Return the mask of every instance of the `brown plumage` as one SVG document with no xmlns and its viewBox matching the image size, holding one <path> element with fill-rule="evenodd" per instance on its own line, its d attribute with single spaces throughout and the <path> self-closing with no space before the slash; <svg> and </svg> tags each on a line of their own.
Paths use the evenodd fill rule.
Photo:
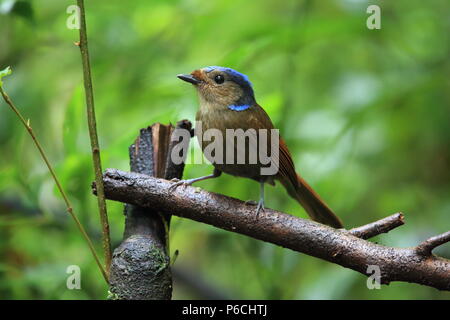
<svg viewBox="0 0 450 320">
<path fill-rule="evenodd" d="M 197 123 L 196 132 L 202 134 L 209 129 L 218 129 L 225 138 L 227 129 L 241 129 L 245 132 L 251 132 L 253 128 L 257 133 L 259 129 L 275 129 L 265 110 L 256 103 L 251 86 L 246 77 L 231 69 L 218 67 L 210 67 L 197 70 L 188 75 L 180 75 L 180 79 L 193 83 L 199 92 L 200 106 L 196 117 Z M 264 183 L 274 184 L 274 180 L 279 180 L 285 188 L 290 196 L 300 203 L 313 220 L 338 228 L 343 228 L 342 223 L 339 219 L 312 188 L 297 173 L 290 153 L 284 141 L 279 137 L 279 146 L 278 159 L 275 159 L 278 164 L 278 172 L 274 175 L 261 175 L 261 169 L 263 165 L 259 162 L 253 164 L 249 163 L 250 153 L 259 150 L 260 144 L 259 135 L 249 133 L 245 146 L 245 164 L 237 164 L 236 159 L 237 153 L 241 150 L 236 150 L 236 144 L 234 144 L 234 163 L 214 163 L 216 159 L 209 159 L 215 167 L 215 174 L 208 176 L 190 180 L 186 183 L 191 183 L 208 178 L 216 177 L 222 172 L 236 176 L 250 178 L 261 183 L 261 197 L 257 211 L 264 206 L 263 187 Z M 204 141 L 203 137 L 198 137 L 203 151 L 212 142 Z M 267 154 L 271 155 L 269 134 L 267 144 Z M 223 151 L 224 159 L 226 159 L 226 149 L 224 145 Z M 208 154 L 204 154 L 208 159 Z"/>
</svg>

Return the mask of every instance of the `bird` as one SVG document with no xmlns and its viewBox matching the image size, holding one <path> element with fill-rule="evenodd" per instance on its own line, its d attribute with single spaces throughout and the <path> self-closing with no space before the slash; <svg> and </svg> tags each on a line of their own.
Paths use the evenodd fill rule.
<svg viewBox="0 0 450 320">
<path fill-rule="evenodd" d="M 182 184 L 189 185 L 199 181 L 219 177 L 223 172 L 234 176 L 252 179 L 260 183 L 260 196 L 256 210 L 256 215 L 265 210 L 264 203 L 264 184 L 274 185 L 276 180 L 282 183 L 288 194 L 304 208 L 312 220 L 336 228 L 343 228 L 342 222 L 329 207 L 303 178 L 297 174 L 291 154 L 284 140 L 280 136 L 278 141 L 278 170 L 272 175 L 261 175 L 261 168 L 265 166 L 260 160 L 255 163 L 249 163 L 250 151 L 245 151 L 245 163 L 240 163 L 224 161 L 219 161 L 215 158 L 209 159 L 205 151 L 209 142 L 204 140 L 199 133 L 212 129 L 218 130 L 225 136 L 228 129 L 246 131 L 250 129 L 258 130 L 262 129 L 271 130 L 275 128 L 268 114 L 256 101 L 252 84 L 247 76 L 231 68 L 216 66 L 210 66 L 195 70 L 189 74 L 178 74 L 178 78 L 193 85 L 196 89 L 199 99 L 199 108 L 196 114 L 196 123 L 195 134 L 206 157 L 215 166 L 212 174 L 206 176 L 185 180 L 179 180 L 172 186 L 175 188 Z M 253 149 L 264 146 L 270 149 L 270 138 L 263 142 L 258 135 L 246 140 L 246 149 Z M 223 146 L 222 155 L 226 156 L 227 151 Z M 237 153 L 241 150 L 233 150 Z"/>
</svg>

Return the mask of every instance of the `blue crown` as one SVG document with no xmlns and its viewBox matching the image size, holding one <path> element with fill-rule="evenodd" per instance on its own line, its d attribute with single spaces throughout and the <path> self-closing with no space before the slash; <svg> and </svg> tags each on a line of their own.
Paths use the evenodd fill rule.
<svg viewBox="0 0 450 320">
<path fill-rule="evenodd" d="M 252 85 L 247 75 L 241 73 L 233 69 L 224 67 L 216 66 L 210 66 L 204 68 L 206 72 L 210 72 L 214 70 L 219 70 L 226 73 L 230 76 L 231 80 L 243 86 L 248 86 L 252 89 Z"/>
</svg>

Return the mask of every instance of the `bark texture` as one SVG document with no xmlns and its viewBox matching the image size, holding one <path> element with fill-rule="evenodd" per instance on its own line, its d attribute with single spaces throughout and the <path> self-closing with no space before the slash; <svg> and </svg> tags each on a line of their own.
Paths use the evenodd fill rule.
<svg viewBox="0 0 450 320">
<path fill-rule="evenodd" d="M 124 239 L 120 246 L 114 250 L 110 274 L 110 291 L 114 298 L 121 299 L 141 300 L 154 299 L 160 300 L 171 299 L 172 291 L 172 276 L 170 268 L 170 262 L 168 236 L 170 221 L 170 213 L 162 208 L 143 207 L 138 204 L 125 204 L 125 224 Z M 182 177 L 184 165 L 176 165 L 171 162 L 170 154 L 172 149 L 179 141 L 171 141 L 171 136 L 174 130 L 174 126 L 168 126 L 157 123 L 141 131 L 135 142 L 129 149 L 131 171 L 151 176 L 169 179 Z M 177 124 L 177 128 L 191 130 L 191 123 L 187 121 L 181 121 Z"/>
<path fill-rule="evenodd" d="M 335 229 L 321 224 L 269 209 L 262 212 L 256 220 L 255 207 L 242 201 L 222 195 L 205 191 L 191 186 L 180 186 L 174 190 L 170 188 L 173 182 L 162 179 L 153 178 L 145 175 L 125 172 L 114 169 L 109 169 L 104 173 L 105 193 L 108 199 L 129 203 L 154 210 L 159 210 L 255 238 L 313 256 L 357 271 L 367 276 L 368 267 L 374 265 L 379 266 L 381 273 L 380 283 L 387 284 L 393 281 L 413 282 L 443 290 L 450 290 L 450 260 L 432 255 L 431 250 L 449 240 L 448 233 L 428 239 L 416 247 L 408 248 L 396 248 L 381 245 L 365 240 L 403 224 L 403 217 L 400 213 L 352 230 Z"/>
</svg>

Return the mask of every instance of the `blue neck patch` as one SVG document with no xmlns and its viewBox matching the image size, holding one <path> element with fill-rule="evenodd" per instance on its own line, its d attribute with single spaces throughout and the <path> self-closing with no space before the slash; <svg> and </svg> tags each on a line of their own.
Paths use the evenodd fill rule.
<svg viewBox="0 0 450 320">
<path fill-rule="evenodd" d="M 236 111 L 242 111 L 246 110 L 250 108 L 250 105 L 230 105 L 227 107 L 231 110 Z"/>
</svg>

